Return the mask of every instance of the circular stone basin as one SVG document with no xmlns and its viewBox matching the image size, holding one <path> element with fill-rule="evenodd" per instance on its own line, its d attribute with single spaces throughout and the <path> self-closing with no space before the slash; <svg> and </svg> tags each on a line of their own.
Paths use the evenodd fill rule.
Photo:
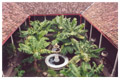
<svg viewBox="0 0 120 80">
<path fill-rule="evenodd" d="M 68 64 L 68 58 L 60 54 L 50 54 L 50 55 L 46 57 L 45 62 L 47 65 L 48 66 L 53 69 L 55 70 L 59 70 L 63 68 L 64 66 Z M 59 59 L 59 61 L 55 61 L 55 56 L 57 55 Z"/>
</svg>

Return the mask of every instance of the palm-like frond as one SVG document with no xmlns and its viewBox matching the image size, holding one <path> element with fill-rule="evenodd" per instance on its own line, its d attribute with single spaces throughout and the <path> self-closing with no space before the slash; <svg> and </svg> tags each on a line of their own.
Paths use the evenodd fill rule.
<svg viewBox="0 0 120 80">
<path fill-rule="evenodd" d="M 63 54 L 72 53 L 73 53 L 73 52 L 75 48 L 73 47 L 75 47 L 72 42 L 71 39 L 72 38 L 78 38 L 79 40 L 83 39 L 81 40 L 85 39 L 85 38 L 84 34 L 88 31 L 83 29 L 84 28 L 84 24 L 78 25 L 77 24 L 77 20 L 78 19 L 74 18 L 73 19 L 71 22 L 71 18 L 64 18 L 64 16 L 57 16 L 56 18 L 52 20 L 52 23 L 58 25 L 55 27 L 59 27 L 57 28 L 58 30 L 55 40 L 52 41 L 53 46 L 54 45 L 57 43 L 58 43 L 62 42 L 62 46 L 61 50 Z M 63 41 L 67 40 L 67 42 L 65 42 Z M 60 28 L 61 26 L 61 30 Z"/>
<path fill-rule="evenodd" d="M 78 41 L 75 39 L 71 39 L 72 42 L 74 47 L 75 53 L 75 54 L 80 56 L 80 58 L 86 62 L 90 61 L 91 58 L 98 58 L 98 55 L 101 54 L 99 53 L 105 49 L 103 48 L 99 48 L 98 50 L 98 47 L 94 44 L 93 44 L 87 40 L 79 41 Z M 70 60 L 73 60 L 73 62 L 75 58 L 74 57 Z"/>
<path fill-rule="evenodd" d="M 29 46 L 22 43 L 19 43 L 19 47 L 21 47 L 17 49 L 21 52 L 24 52 L 30 54 L 32 54 L 33 53 L 30 47 Z"/>
<path fill-rule="evenodd" d="M 51 51 L 46 49 L 46 48 L 50 43 L 45 40 L 49 40 L 48 39 L 47 37 L 43 37 L 38 40 L 35 36 L 28 36 L 26 40 L 25 39 L 25 43 L 20 43 L 19 46 L 20 48 L 17 49 L 21 52 L 24 52 L 29 54 L 33 54 L 36 58 L 41 57 L 41 54 L 46 53 L 51 53 Z"/>
<path fill-rule="evenodd" d="M 60 71 L 60 73 L 66 76 L 71 77 L 71 76 L 74 77 L 94 77 L 99 75 L 103 69 L 104 65 L 103 67 L 103 64 L 99 64 L 98 67 L 95 62 L 93 62 L 93 66 L 90 65 L 90 63 L 84 62 L 82 62 L 81 66 L 77 66 L 76 64 L 72 64 L 72 63 L 68 65 L 68 68 L 64 68 L 64 69 Z"/>
</svg>

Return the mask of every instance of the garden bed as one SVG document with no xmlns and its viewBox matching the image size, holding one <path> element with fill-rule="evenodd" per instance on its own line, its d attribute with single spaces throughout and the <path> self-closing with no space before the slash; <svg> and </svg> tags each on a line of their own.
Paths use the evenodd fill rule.
<svg viewBox="0 0 120 80">
<path fill-rule="evenodd" d="M 97 64 L 94 59 L 100 59 L 101 53 L 101 52 L 105 50 L 106 47 L 102 48 L 98 48 L 99 42 L 95 41 L 89 40 L 89 34 L 88 36 L 89 30 L 90 29 L 86 30 L 88 27 L 84 24 L 84 20 L 82 16 L 81 18 L 81 15 L 75 15 L 55 16 L 45 16 L 35 15 L 31 15 L 29 18 L 29 27 L 24 26 L 20 32 L 20 33 L 15 35 L 19 36 L 17 35 L 21 36 L 17 38 L 16 36 L 15 41 L 16 39 L 15 43 L 16 49 L 11 53 L 14 53 L 14 51 L 23 53 L 23 58 L 19 65 L 16 66 L 14 70 L 15 71 L 17 72 L 15 76 L 17 76 L 22 77 L 20 76 L 28 77 L 32 77 L 30 76 L 36 77 L 36 76 L 40 77 L 44 76 L 45 77 L 89 77 L 95 77 L 104 76 L 103 71 L 106 64 L 104 66 L 104 63 Z M 65 67 L 60 70 L 54 70 L 48 67 L 45 63 L 45 58 L 49 55 L 53 53 L 51 50 L 52 50 L 52 47 L 57 43 L 60 47 L 62 52 L 58 53 L 68 57 L 69 61 L 69 62 Z M 110 61 L 106 62 L 109 63 Z M 7 63 L 6 65 L 3 66 L 7 66 Z"/>
</svg>

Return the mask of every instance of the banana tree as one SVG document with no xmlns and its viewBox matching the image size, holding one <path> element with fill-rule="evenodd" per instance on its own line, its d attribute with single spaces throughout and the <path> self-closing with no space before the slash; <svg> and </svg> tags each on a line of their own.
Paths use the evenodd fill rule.
<svg viewBox="0 0 120 80">
<path fill-rule="evenodd" d="M 88 30 L 84 30 L 84 24 L 77 25 L 77 20 L 75 17 L 71 22 L 70 20 L 72 19 L 68 18 L 64 18 L 64 16 L 57 16 L 56 18 L 52 20 L 53 23 L 57 25 L 58 32 L 57 32 L 55 40 L 52 41 L 52 43 L 53 45 L 57 43 L 61 43 L 62 41 L 61 51 L 63 54 L 72 53 L 73 53 L 74 49 L 73 42 L 72 44 L 71 38 L 77 38 L 78 40 L 85 39 L 85 34 L 87 31 Z"/>
<path fill-rule="evenodd" d="M 104 48 L 98 48 L 97 45 L 96 45 L 91 42 L 90 42 L 87 40 L 78 41 L 74 39 L 71 40 L 73 41 L 75 48 L 75 53 L 76 55 L 68 62 L 71 63 L 76 63 L 80 61 L 80 60 L 84 60 L 85 62 L 89 62 L 91 58 L 98 58 L 100 54 L 100 52 L 104 50 Z M 76 58 L 78 58 L 77 60 L 76 62 Z"/>
<path fill-rule="evenodd" d="M 43 31 L 45 35 L 46 34 L 49 32 L 54 32 L 54 29 L 50 28 L 53 27 L 51 21 L 49 21 L 45 19 L 43 22 L 37 21 L 39 20 L 33 21 L 31 21 L 30 24 L 32 27 L 28 28 L 29 29 L 25 31 L 21 31 L 21 37 L 25 37 L 33 35 L 31 36 L 38 36 L 42 30 Z"/>
<path fill-rule="evenodd" d="M 70 64 L 69 63 L 68 68 L 65 68 L 59 72 L 65 76 L 72 77 L 96 77 L 100 76 L 100 74 L 102 71 L 104 66 L 102 65 L 104 64 L 99 64 L 98 67 L 94 61 L 92 64 L 93 65 L 92 67 L 89 63 L 85 62 L 82 62 L 82 63 L 79 67 L 75 64 Z"/>
<path fill-rule="evenodd" d="M 37 70 L 39 73 L 40 71 L 37 66 L 37 60 L 40 60 L 42 58 L 41 54 L 44 54 L 51 53 L 51 51 L 45 48 L 50 44 L 50 43 L 45 40 L 49 40 L 48 39 L 47 37 L 42 37 L 45 36 L 41 34 L 43 33 L 39 34 L 40 35 L 36 38 L 35 36 L 28 36 L 24 42 L 25 43 L 19 43 L 19 48 L 17 49 L 21 52 L 22 52 L 33 55 L 34 59 L 34 66 Z"/>
</svg>

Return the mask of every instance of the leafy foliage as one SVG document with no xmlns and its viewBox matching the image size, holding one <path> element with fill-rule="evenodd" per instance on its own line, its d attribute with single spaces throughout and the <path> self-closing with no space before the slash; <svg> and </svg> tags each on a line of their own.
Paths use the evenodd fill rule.
<svg viewBox="0 0 120 80">
<path fill-rule="evenodd" d="M 32 56 L 29 57 L 22 60 L 22 63 L 32 63 L 34 61 L 34 57 Z"/>
<path fill-rule="evenodd" d="M 70 58 L 69 65 L 71 63 L 75 64 L 79 62 L 81 60 L 80 55 L 75 55 L 74 58 L 73 56 L 71 60 Z"/>
<path fill-rule="evenodd" d="M 57 16 L 56 18 L 52 20 L 52 24 L 53 23 L 57 25 L 58 25 L 57 28 L 58 30 L 56 31 L 58 31 L 56 35 L 56 37 L 52 42 L 53 45 L 57 43 L 62 43 L 61 48 L 61 53 L 65 55 L 65 54 L 70 53 L 72 54 L 74 51 L 74 47 L 72 41 L 70 40 L 75 38 L 76 40 L 76 38 L 80 40 L 83 39 L 85 39 L 85 36 L 84 36 L 87 31 L 88 30 L 84 30 L 84 24 L 78 25 L 77 24 L 77 19 L 75 18 L 71 21 L 70 22 L 71 18 L 64 18 L 64 16 Z"/>
<path fill-rule="evenodd" d="M 20 68 L 22 68 L 20 64 L 19 67 L 18 65 L 15 69 L 16 72 L 17 70 L 17 77 L 22 77 L 24 75 L 25 71 Z"/>
<path fill-rule="evenodd" d="M 58 77 L 58 75 L 56 71 L 52 69 L 48 69 L 47 73 L 48 71 L 48 77 Z"/>
<path fill-rule="evenodd" d="M 75 47 L 76 51 L 75 49 L 75 54 L 79 55 L 83 60 L 87 62 L 90 61 L 91 58 L 98 58 L 98 56 L 103 49 L 104 51 L 104 48 L 102 48 L 96 49 L 98 48 L 97 45 L 93 44 L 90 42 L 86 40 L 82 41 L 80 41 L 75 43 L 76 49 Z"/>
<path fill-rule="evenodd" d="M 28 36 L 26 40 L 25 39 L 25 43 L 19 43 L 19 47 L 21 47 L 17 49 L 21 52 L 24 52 L 29 54 L 33 54 L 34 57 L 38 59 L 41 59 L 41 54 L 47 53 L 51 53 L 51 51 L 46 49 L 46 48 L 49 44 L 50 43 L 45 40 L 49 40 L 47 39 L 49 38 L 43 37 L 42 38 L 40 34 L 40 38 L 37 39 L 36 37 L 32 36 Z"/>
<path fill-rule="evenodd" d="M 88 31 L 84 30 L 83 31 L 84 25 L 85 24 L 78 25 L 77 27 L 77 20 L 78 19 L 74 18 L 71 23 L 70 18 L 64 18 L 64 16 L 60 16 L 59 18 L 58 16 L 54 19 L 57 21 L 58 27 L 61 27 L 57 29 L 62 29 L 62 31 L 60 32 L 58 32 L 57 36 L 57 40 L 60 41 L 62 41 L 68 39 L 72 37 L 76 37 L 80 39 L 84 39 L 84 34 Z"/>
<path fill-rule="evenodd" d="M 91 58 L 98 58 L 98 57 L 100 53 L 100 52 L 104 50 L 104 48 L 98 48 L 97 45 L 96 45 L 92 43 L 87 40 L 78 41 L 74 39 L 71 41 L 75 41 L 74 42 L 75 49 L 74 47 L 75 51 L 75 55 L 76 54 L 70 61 L 70 63 L 73 62 L 73 63 L 76 61 L 76 64 L 78 61 L 79 60 L 81 59 L 84 60 L 85 62 L 89 62 Z M 77 58 L 79 58 L 81 58 L 77 60 L 77 62 L 76 59 Z"/>
<path fill-rule="evenodd" d="M 5 54 L 8 58 L 12 58 L 14 55 L 15 53 L 16 55 L 16 47 L 11 43 L 9 44 L 8 44 L 4 46 L 3 47 L 3 51 L 5 52 L 4 56 Z"/>
<path fill-rule="evenodd" d="M 88 41 L 85 35 L 85 33 L 88 31 L 84 29 L 85 24 L 83 24 L 77 25 L 77 19 L 75 18 L 74 17 L 72 21 L 71 18 L 67 18 L 63 16 L 57 16 L 51 21 L 46 20 L 46 18 L 43 22 L 37 21 L 31 21 L 31 23 L 30 23 L 32 27 L 28 28 L 28 30 L 26 31 L 21 31 L 21 37 L 24 37 L 25 39 L 26 40 L 22 43 L 19 43 L 19 48 L 17 49 L 21 52 L 28 53 L 26 54 L 30 54 L 34 55 L 30 57 L 23 60 L 22 62 L 24 63 L 29 62 L 27 63 L 31 63 L 36 59 L 40 59 L 42 58 L 41 54 L 49 53 L 53 53 L 50 50 L 46 49 L 48 46 L 49 45 L 52 43 L 52 45 L 56 44 L 56 43 L 60 44 L 61 48 L 61 53 L 65 55 L 68 53 L 72 54 L 75 53 L 75 56 L 69 61 L 68 68 L 64 68 L 64 69 L 60 71 L 64 76 L 77 77 L 84 77 L 97 76 L 101 73 L 103 66 L 102 64 L 98 65 L 98 66 L 93 62 L 92 64 L 93 66 L 90 65 L 89 62 L 91 58 L 97 58 L 99 54 L 104 48 L 97 49 L 99 48 L 94 44 L 93 43 Z M 47 70 L 49 78 L 50 77 L 56 77 L 58 76 L 57 72 L 51 69 Z M 54 40 L 51 41 L 50 42 L 48 37 L 44 37 L 50 32 L 52 32 L 56 33 L 52 37 Z M 82 62 L 81 66 L 78 67 L 76 64 L 77 63 L 81 60 L 86 62 Z M 21 74 L 23 73 L 25 72 L 21 72 Z"/>
<path fill-rule="evenodd" d="M 28 30 L 26 31 L 21 31 L 21 37 L 34 36 L 32 35 L 37 36 L 42 33 L 43 33 L 43 35 L 47 34 L 49 32 L 55 32 L 53 31 L 55 30 L 51 29 L 52 25 L 51 22 L 45 19 L 43 22 L 37 21 L 39 20 L 34 21 L 30 21 L 32 22 L 30 23 L 32 27 L 28 28 Z M 42 31 L 42 32 L 41 33 L 41 31 Z"/>
<path fill-rule="evenodd" d="M 95 77 L 99 76 L 99 75 L 103 69 L 104 65 L 103 67 L 103 64 L 99 64 L 98 67 L 95 62 L 93 62 L 93 66 L 92 67 L 89 63 L 85 62 L 82 62 L 81 66 L 78 67 L 77 65 L 73 64 L 69 64 L 68 68 L 65 68 L 59 72 L 61 73 L 65 76 L 72 77 Z"/>
</svg>

